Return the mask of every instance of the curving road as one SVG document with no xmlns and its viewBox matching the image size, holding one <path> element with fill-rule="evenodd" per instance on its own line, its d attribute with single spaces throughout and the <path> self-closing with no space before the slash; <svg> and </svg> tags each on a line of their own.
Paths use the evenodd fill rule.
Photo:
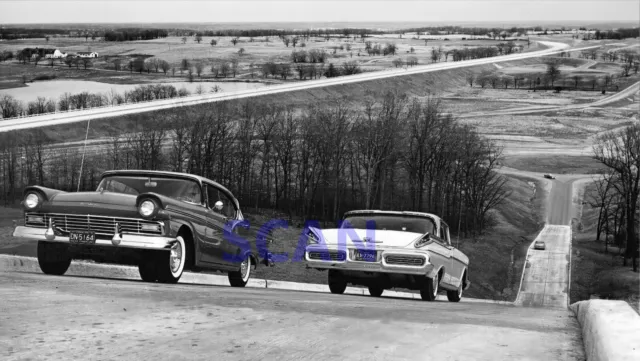
<svg viewBox="0 0 640 361">
<path fill-rule="evenodd" d="M 487 116 L 508 115 L 516 115 L 556 111 L 562 111 L 584 109 L 604 106 L 636 95 L 640 90 L 640 81 L 639 81 L 620 91 L 604 98 L 588 103 L 576 104 L 557 106 L 549 105 L 535 106 L 513 109 L 497 110 L 493 110 L 489 112 L 475 112 L 456 115 L 457 118 L 471 118 Z"/>
<path fill-rule="evenodd" d="M 110 106 L 77 111 L 54 113 L 22 118 L 11 119 L 0 121 L 0 132 L 84 121 L 125 115 L 199 104 L 229 100 L 241 99 L 272 94 L 354 83 L 429 72 L 507 61 L 517 60 L 554 54 L 564 51 L 580 51 L 601 46 L 594 46 L 572 49 L 567 49 L 569 45 L 561 43 L 540 41 L 549 48 L 534 52 L 515 54 L 456 62 L 441 63 L 417 66 L 410 69 L 391 69 L 342 77 L 317 80 L 300 83 L 277 85 L 256 89 L 244 90 L 235 92 L 197 95 L 193 96 L 116 106 Z"/>
</svg>

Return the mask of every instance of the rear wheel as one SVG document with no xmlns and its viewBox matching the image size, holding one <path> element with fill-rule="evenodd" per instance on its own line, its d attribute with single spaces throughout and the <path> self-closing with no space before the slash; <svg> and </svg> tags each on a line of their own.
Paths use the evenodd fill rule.
<svg viewBox="0 0 640 361">
<path fill-rule="evenodd" d="M 368 287 L 369 292 L 371 296 L 376 297 L 380 297 L 382 294 L 384 290 L 383 288 L 374 286 L 372 287 Z"/>
<path fill-rule="evenodd" d="M 447 297 L 450 302 L 458 302 L 460 301 L 462 297 L 463 287 L 463 280 L 461 280 L 460 284 L 457 290 L 453 291 L 447 291 Z"/>
<path fill-rule="evenodd" d="M 187 252 L 184 240 L 181 236 L 176 237 L 177 242 L 172 245 L 169 252 L 165 251 L 159 251 L 155 253 L 155 260 L 157 280 L 162 283 L 177 283 L 181 277 L 184 269 L 186 258 L 186 254 Z"/>
<path fill-rule="evenodd" d="M 251 275 L 252 260 L 250 255 L 247 255 L 246 257 L 240 265 L 240 269 L 237 271 L 229 272 L 228 277 L 231 287 L 245 287 L 249 280 Z"/>
<path fill-rule="evenodd" d="M 429 301 L 435 301 L 438 292 L 439 282 L 439 275 L 437 274 L 432 278 L 426 278 L 423 287 L 420 291 L 421 296 L 422 300 Z"/>
<path fill-rule="evenodd" d="M 39 241 L 37 247 L 37 253 L 38 263 L 43 273 L 53 275 L 63 275 L 69 268 L 72 258 L 67 244 L 43 241 Z"/>
<path fill-rule="evenodd" d="M 347 287 L 347 283 L 340 272 L 335 270 L 329 270 L 328 277 L 328 282 L 331 293 L 336 294 L 343 294 Z"/>
</svg>

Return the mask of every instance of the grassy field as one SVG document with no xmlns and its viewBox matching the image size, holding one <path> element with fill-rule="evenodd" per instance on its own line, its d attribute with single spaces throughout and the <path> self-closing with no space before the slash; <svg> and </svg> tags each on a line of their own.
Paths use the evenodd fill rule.
<svg viewBox="0 0 640 361">
<path fill-rule="evenodd" d="M 495 227 L 482 236 L 460 239 L 459 244 L 454 236 L 453 242 L 470 258 L 470 277 L 473 286 L 465 293 L 468 297 L 505 300 L 514 300 L 518 290 L 526 250 L 542 226 L 544 209 L 543 205 L 546 194 L 539 183 L 516 177 L 508 177 L 508 187 L 514 191 L 506 202 L 494 212 Z M 319 271 L 307 269 L 304 262 L 296 261 L 296 250 L 300 251 L 299 240 L 302 230 L 298 226 L 301 220 L 294 220 L 289 229 L 277 229 L 273 235 L 277 241 L 270 247 L 270 251 L 278 254 L 287 253 L 289 261 L 278 263 L 273 268 L 259 267 L 254 277 L 267 279 L 326 284 L 327 274 Z M 21 211 L 17 209 L 1 208 L 0 213 L 0 253 L 35 257 L 36 242 L 14 239 L 11 235 L 13 230 L 12 220 L 21 218 Z M 263 210 L 255 214 L 248 210 L 245 215 L 252 225 L 260 225 L 270 219 L 282 217 L 283 215 L 271 213 Z M 335 226 L 327 223 L 328 228 Z"/>
<path fill-rule="evenodd" d="M 627 261 L 627 267 L 623 266 L 622 250 L 612 245 L 608 245 L 606 253 L 604 241 L 605 235 L 601 233 L 601 240 L 596 242 L 596 232 L 598 209 L 592 208 L 588 205 L 584 205 L 580 222 L 582 230 L 574 228 L 574 238 L 572 246 L 572 271 L 570 303 L 588 299 L 593 296 L 605 299 L 625 300 L 640 314 L 640 274 L 633 272 L 631 267 L 630 260 Z M 590 194 L 595 193 L 595 186 L 589 184 L 585 190 L 585 200 L 590 200 Z"/>
<path fill-rule="evenodd" d="M 52 38 L 47 42 L 43 39 L 16 40 L 2 44 L 2 49 L 15 52 L 26 47 L 57 48 L 64 52 L 95 51 L 101 56 L 93 62 L 95 67 L 113 69 L 113 59 L 128 59 L 140 56 L 148 58 L 153 57 L 168 61 L 172 66 L 178 66 L 183 58 L 193 62 L 201 61 L 208 64 L 214 61 L 238 56 L 243 70 L 240 76 L 247 76 L 247 67 L 251 62 L 262 63 L 266 61 L 289 62 L 292 50 L 301 50 L 322 49 L 330 53 L 328 61 L 339 64 L 345 61 L 356 60 L 368 69 L 376 69 L 393 66 L 391 61 L 398 57 L 404 58 L 411 55 L 417 57 L 420 63 L 430 63 L 431 48 L 442 47 L 445 52 L 466 47 L 489 46 L 504 42 L 503 40 L 462 40 L 462 36 L 453 36 L 447 41 L 444 36 L 436 36 L 437 40 L 428 40 L 425 44 L 424 37 L 420 39 L 405 35 L 401 38 L 396 34 L 370 36 L 368 39 L 338 38 L 334 37 L 328 40 L 320 37 L 312 37 L 308 40 L 300 40 L 296 47 L 291 44 L 287 46 L 277 37 L 266 38 L 262 37 L 251 38 L 241 37 L 235 45 L 231 41 L 232 37 L 203 37 L 201 43 L 196 43 L 193 37 L 188 37 L 184 44 L 181 37 L 169 37 L 155 40 L 120 42 L 110 42 L 87 40 L 83 38 Z M 396 56 L 368 56 L 365 49 L 365 41 L 370 41 L 374 44 L 394 43 L 399 47 Z M 514 42 L 524 47 L 523 51 L 539 50 L 538 43 L 533 43 L 527 48 L 526 41 L 522 40 Z M 205 75 L 210 73 L 210 67 L 205 67 Z M 215 39 L 218 45 L 213 46 L 209 43 Z M 243 55 L 237 55 L 240 48 L 244 49 Z"/>
</svg>

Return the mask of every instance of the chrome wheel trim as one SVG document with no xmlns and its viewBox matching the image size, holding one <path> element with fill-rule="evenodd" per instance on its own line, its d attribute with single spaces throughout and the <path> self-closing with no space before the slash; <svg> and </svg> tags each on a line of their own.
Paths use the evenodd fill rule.
<svg viewBox="0 0 640 361">
<path fill-rule="evenodd" d="M 243 261 L 240 266 L 240 274 L 243 281 L 243 282 L 247 282 L 250 276 L 251 270 L 251 261 L 250 256 L 247 256 Z"/>
<path fill-rule="evenodd" d="M 170 250 L 169 265 L 171 273 L 174 277 L 178 277 L 182 272 L 184 266 L 186 254 L 185 249 L 184 241 L 181 237 L 177 237 L 177 241 L 172 246 Z"/>
<path fill-rule="evenodd" d="M 436 274 L 433 279 L 433 293 L 434 297 L 436 297 L 438 292 L 439 280 L 439 278 L 438 274 Z"/>
</svg>

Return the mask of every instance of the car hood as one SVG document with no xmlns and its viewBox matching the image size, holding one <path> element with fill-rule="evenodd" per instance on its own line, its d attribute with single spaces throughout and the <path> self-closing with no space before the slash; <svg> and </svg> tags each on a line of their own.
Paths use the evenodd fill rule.
<svg viewBox="0 0 640 361">
<path fill-rule="evenodd" d="M 328 245 L 346 244 L 346 246 L 354 246 L 358 245 L 362 247 L 362 241 L 364 237 L 373 239 L 376 242 L 367 241 L 366 246 L 376 245 L 374 247 L 394 247 L 403 248 L 408 246 L 423 235 L 418 233 L 400 231 L 386 230 L 372 230 L 353 228 L 355 229 L 324 229 L 322 230 L 315 228 L 310 229 L 321 238 L 321 244 L 323 240 Z"/>
<path fill-rule="evenodd" d="M 105 192 L 75 192 L 71 193 L 58 193 L 51 197 L 42 207 L 41 212 L 48 213 L 83 214 L 88 214 L 123 217 L 132 217 L 139 218 L 136 207 L 136 202 L 137 196 L 128 194 Z"/>
</svg>

